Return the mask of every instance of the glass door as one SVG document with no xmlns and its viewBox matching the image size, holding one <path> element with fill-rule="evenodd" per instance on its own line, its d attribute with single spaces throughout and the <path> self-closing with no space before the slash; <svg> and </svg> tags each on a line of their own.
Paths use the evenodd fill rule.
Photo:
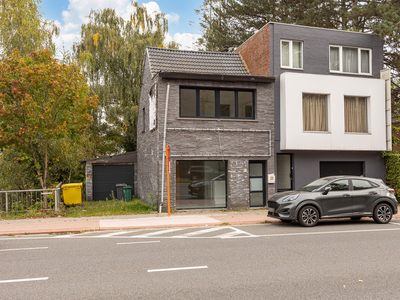
<svg viewBox="0 0 400 300">
<path fill-rule="evenodd" d="M 249 174 L 250 186 L 250 207 L 257 207 L 266 205 L 265 200 L 265 162 L 250 162 L 249 168 L 250 172 Z"/>
</svg>

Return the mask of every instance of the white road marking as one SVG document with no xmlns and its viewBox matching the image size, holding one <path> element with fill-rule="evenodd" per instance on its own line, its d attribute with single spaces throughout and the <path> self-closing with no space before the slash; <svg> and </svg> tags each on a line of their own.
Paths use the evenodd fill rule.
<svg viewBox="0 0 400 300">
<path fill-rule="evenodd" d="M 126 231 L 123 231 L 121 232 L 114 232 L 102 235 L 96 236 L 99 237 L 106 237 L 104 238 L 115 236 L 125 234 L 130 232 Z"/>
<path fill-rule="evenodd" d="M 48 249 L 48 247 L 37 247 L 35 248 L 25 248 L 9 249 L 1 249 L 0 251 L 14 251 L 29 250 L 37 250 L 44 249 Z"/>
<path fill-rule="evenodd" d="M 390 224 L 396 225 L 400 226 L 400 223 L 390 222 Z"/>
<path fill-rule="evenodd" d="M 195 231 L 188 233 L 176 236 L 173 236 L 173 238 L 183 238 L 190 237 L 194 236 L 208 233 L 220 230 L 225 229 L 224 227 L 215 227 L 211 228 L 202 230 Z"/>
<path fill-rule="evenodd" d="M 332 234 L 351 233 L 358 233 L 373 232 L 392 231 L 399 231 L 400 229 L 400 228 L 392 228 L 390 229 L 379 229 L 359 230 L 339 231 L 319 232 L 313 232 L 293 233 L 275 234 L 263 235 L 259 235 L 259 237 L 273 237 L 290 236 L 294 236 L 313 235 Z"/>
<path fill-rule="evenodd" d="M 117 245 L 121 245 L 134 244 L 141 244 L 154 243 L 158 243 L 161 241 L 147 241 L 145 242 L 131 242 L 121 243 L 117 243 Z"/>
<path fill-rule="evenodd" d="M 239 229 L 232 227 L 227 227 L 234 231 L 221 235 L 220 235 L 216 237 L 223 239 L 232 238 L 236 238 L 253 237 L 257 237 L 257 235 L 254 235 Z M 237 236 L 239 235 L 246 235 L 244 236 Z"/>
<path fill-rule="evenodd" d="M 49 277 L 45 277 L 41 278 L 32 278 L 24 279 L 8 280 L 4 280 L 0 281 L 0 283 L 7 283 L 24 282 L 33 281 L 48 280 Z"/>
<path fill-rule="evenodd" d="M 132 237 L 136 237 L 134 238 L 141 237 L 147 237 L 151 236 L 160 235 L 172 232 L 179 231 L 187 228 L 178 228 L 176 229 L 171 229 L 159 231 L 149 233 L 141 235 L 135 236 L 130 236 Z"/>
<path fill-rule="evenodd" d="M 205 269 L 209 267 L 207 266 L 199 266 L 195 267 L 190 267 L 174 268 L 162 269 L 158 269 L 148 270 L 148 272 L 155 272 L 172 271 L 186 270 L 197 269 Z"/>
</svg>

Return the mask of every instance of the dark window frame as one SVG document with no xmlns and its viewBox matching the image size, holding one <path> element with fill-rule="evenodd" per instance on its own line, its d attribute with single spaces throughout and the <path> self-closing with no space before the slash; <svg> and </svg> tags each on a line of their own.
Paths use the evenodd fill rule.
<svg viewBox="0 0 400 300">
<path fill-rule="evenodd" d="M 256 89 L 243 89 L 221 88 L 195 87 L 189 86 L 181 86 L 179 92 L 179 117 L 184 118 L 190 118 L 197 119 L 195 118 L 216 119 L 222 119 L 233 120 L 237 119 L 244 120 L 256 120 Z M 215 99 L 214 103 L 215 107 L 215 116 L 213 117 L 200 116 L 200 90 L 211 90 L 215 92 Z M 183 89 L 187 89 L 196 90 L 196 116 L 187 116 L 183 115 L 181 110 L 182 106 L 182 97 L 181 93 Z M 235 108 L 235 117 L 225 117 L 221 116 L 220 101 L 220 91 L 233 91 L 235 99 L 234 98 Z M 238 101 L 239 103 L 238 96 L 239 92 L 252 92 L 252 118 L 246 117 L 239 117 L 239 110 Z"/>
</svg>

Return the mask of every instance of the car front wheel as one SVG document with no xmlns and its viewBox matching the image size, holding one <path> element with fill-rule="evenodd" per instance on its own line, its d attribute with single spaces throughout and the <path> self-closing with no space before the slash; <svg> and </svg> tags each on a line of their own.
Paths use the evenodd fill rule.
<svg viewBox="0 0 400 300">
<path fill-rule="evenodd" d="M 374 210 L 373 218 L 375 222 L 381 224 L 385 224 L 390 222 L 392 218 L 393 212 L 392 208 L 388 204 L 384 203 L 381 203 L 376 206 Z"/>
<path fill-rule="evenodd" d="M 301 209 L 298 216 L 298 221 L 302 226 L 309 227 L 315 226 L 318 223 L 319 219 L 319 213 L 317 209 L 313 206 L 308 205 L 301 208 Z"/>
</svg>

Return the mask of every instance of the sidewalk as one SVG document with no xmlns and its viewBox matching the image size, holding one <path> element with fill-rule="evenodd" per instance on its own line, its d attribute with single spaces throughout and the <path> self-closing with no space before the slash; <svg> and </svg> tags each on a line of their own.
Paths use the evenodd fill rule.
<svg viewBox="0 0 400 300">
<path fill-rule="evenodd" d="M 21 234 L 55 233 L 88 231 L 133 229 L 144 228 L 179 227 L 202 226 L 235 225 L 269 223 L 280 222 L 279 220 L 268 217 L 268 211 L 265 209 L 260 210 L 249 210 L 242 212 L 202 211 L 180 212 L 173 214 L 169 217 L 166 213 L 159 214 L 97 217 L 69 218 L 55 218 L 33 219 L 9 220 L 0 220 L 0 235 Z M 400 218 L 400 213 L 392 217 L 394 218 Z"/>
</svg>

